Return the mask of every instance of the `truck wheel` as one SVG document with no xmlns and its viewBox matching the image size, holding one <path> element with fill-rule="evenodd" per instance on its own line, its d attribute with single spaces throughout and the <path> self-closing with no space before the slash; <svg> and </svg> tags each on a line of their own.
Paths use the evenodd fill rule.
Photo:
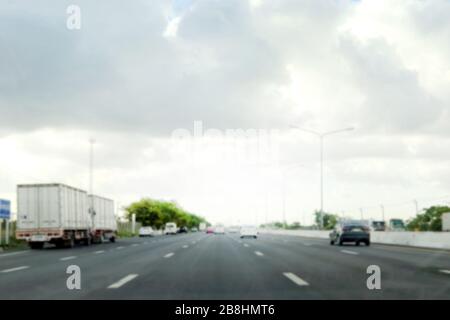
<svg viewBox="0 0 450 320">
<path fill-rule="evenodd" d="M 71 237 L 70 239 L 66 241 L 66 247 L 70 248 L 74 248 L 75 246 L 75 241 L 74 237 Z"/>
<path fill-rule="evenodd" d="M 56 248 L 60 249 L 64 247 L 64 241 L 59 239 L 55 242 L 55 244 Z"/>
<path fill-rule="evenodd" d="M 84 245 L 86 246 L 90 246 L 92 243 L 92 238 L 90 237 L 86 238 L 84 241 Z"/>
<path fill-rule="evenodd" d="M 111 243 L 115 243 L 116 238 L 113 236 L 114 237 L 110 237 L 110 239 L 109 239 Z"/>
<path fill-rule="evenodd" d="M 44 242 L 30 242 L 29 245 L 31 249 L 43 249 L 44 245 Z"/>
</svg>

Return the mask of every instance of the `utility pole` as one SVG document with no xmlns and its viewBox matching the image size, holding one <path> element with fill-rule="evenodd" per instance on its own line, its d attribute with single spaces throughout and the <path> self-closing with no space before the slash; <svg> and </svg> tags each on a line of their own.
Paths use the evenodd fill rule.
<svg viewBox="0 0 450 320">
<path fill-rule="evenodd" d="M 363 208 L 360 208 L 361 218 L 362 221 L 364 218 Z"/>
<path fill-rule="evenodd" d="M 382 220 L 385 221 L 385 209 L 384 205 L 379 206 L 381 207 L 382 216 Z"/>
<path fill-rule="evenodd" d="M 416 213 L 417 216 L 419 214 L 419 210 L 418 201 L 417 200 L 413 200 L 415 205 Z"/>
</svg>

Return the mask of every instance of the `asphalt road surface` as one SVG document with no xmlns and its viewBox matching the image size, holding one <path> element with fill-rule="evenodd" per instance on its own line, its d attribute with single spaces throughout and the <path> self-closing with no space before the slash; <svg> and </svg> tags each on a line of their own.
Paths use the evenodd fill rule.
<svg viewBox="0 0 450 320">
<path fill-rule="evenodd" d="M 194 233 L 172 236 L 160 236 L 152 238 L 121 239 L 117 242 L 70 249 L 49 249 L 0 254 L 0 299 L 226 299 L 288 299 L 292 300 L 311 299 L 450 299 L 450 252 L 436 250 L 378 245 L 366 246 L 330 246 L 326 240 L 263 234 L 257 239 L 240 239 L 238 234 L 212 235 Z M 369 290 L 367 286 L 367 268 L 371 265 L 379 266 L 381 273 L 381 290 Z M 66 284 L 68 277 L 67 268 L 72 265 L 79 266 L 81 274 L 81 290 L 69 290 Z"/>
</svg>

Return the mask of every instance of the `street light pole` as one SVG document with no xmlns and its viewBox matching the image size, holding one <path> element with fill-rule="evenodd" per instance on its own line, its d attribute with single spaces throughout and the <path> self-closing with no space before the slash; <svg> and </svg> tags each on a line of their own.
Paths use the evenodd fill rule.
<svg viewBox="0 0 450 320">
<path fill-rule="evenodd" d="M 89 191 L 92 196 L 93 193 L 93 178 L 94 152 L 94 147 L 95 141 L 92 137 L 89 141 L 90 145 L 90 152 L 89 171 Z"/>
<path fill-rule="evenodd" d="M 282 169 L 281 168 L 282 176 L 282 204 L 283 222 L 283 226 L 286 227 L 287 226 L 286 217 L 286 188 L 287 190 L 286 181 L 286 173 L 287 173 L 289 169 L 294 169 L 298 167 L 303 167 L 303 165 L 301 164 L 293 164 L 295 165 L 288 166 Z"/>
<path fill-rule="evenodd" d="M 323 228 L 323 220 L 324 204 L 323 193 L 324 189 L 323 184 L 323 174 L 324 158 L 323 154 L 324 144 L 324 137 L 322 134 L 320 137 L 320 200 L 321 204 L 320 202 L 321 221 L 321 228 Z"/>
<path fill-rule="evenodd" d="M 284 178 L 282 184 L 283 185 L 282 194 L 282 207 L 283 213 L 283 228 L 286 228 L 286 182 Z"/>
<path fill-rule="evenodd" d="M 324 138 L 327 136 L 348 131 L 354 130 L 354 128 L 352 127 L 327 132 L 323 132 L 323 133 L 310 130 L 301 128 L 296 126 L 290 126 L 293 128 L 313 134 L 320 138 L 320 205 L 321 223 L 320 228 L 324 228 L 323 224 L 324 202 L 324 165 Z"/>
<path fill-rule="evenodd" d="M 89 212 L 91 216 L 92 226 L 94 229 L 94 217 L 95 213 L 94 209 L 93 188 L 93 176 L 94 156 L 94 149 L 95 139 L 91 138 L 89 140 L 90 145 L 89 174 L 89 192 L 91 196 L 89 207 Z"/>
</svg>

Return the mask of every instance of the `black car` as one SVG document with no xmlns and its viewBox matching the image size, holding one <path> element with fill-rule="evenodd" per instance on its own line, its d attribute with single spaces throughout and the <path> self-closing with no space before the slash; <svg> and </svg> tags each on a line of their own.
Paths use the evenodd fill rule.
<svg viewBox="0 0 450 320">
<path fill-rule="evenodd" d="M 188 231 L 187 227 L 180 227 L 178 231 L 178 233 L 188 233 Z"/>
<path fill-rule="evenodd" d="M 335 244 L 342 245 L 346 242 L 354 242 L 357 246 L 361 243 L 363 243 L 367 246 L 371 245 L 370 244 L 370 231 L 369 227 L 360 223 L 356 223 L 344 223 L 338 224 L 330 234 L 330 244 L 333 245 Z"/>
</svg>

